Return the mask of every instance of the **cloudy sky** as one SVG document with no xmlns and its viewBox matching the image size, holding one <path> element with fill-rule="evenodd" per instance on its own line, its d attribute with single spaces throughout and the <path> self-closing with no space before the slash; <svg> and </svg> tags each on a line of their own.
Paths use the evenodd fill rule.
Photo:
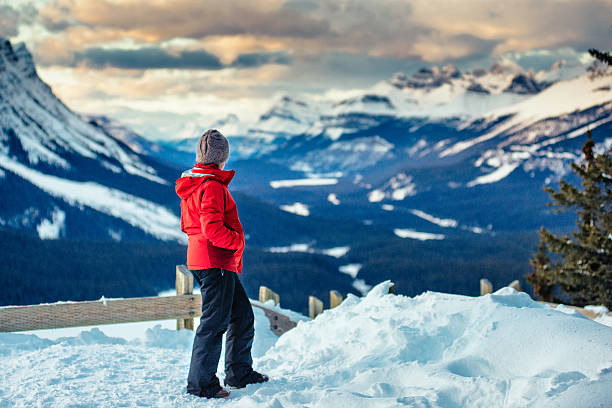
<svg viewBox="0 0 612 408">
<path fill-rule="evenodd" d="M 152 138 L 172 138 L 186 135 L 232 113 L 247 122 L 253 121 L 283 94 L 297 95 L 303 93 L 323 96 L 372 85 L 399 71 L 411 73 L 424 66 L 453 63 L 461 69 L 487 67 L 496 59 L 509 58 L 528 68 L 542 69 L 559 59 L 585 61 L 585 51 L 592 47 L 608 50 L 612 47 L 612 0 L 509 0 L 505 2 L 478 0 L 245 0 L 203 1 L 172 0 L 0 0 L 0 35 L 17 42 L 23 41 L 33 53 L 40 75 L 71 108 L 81 112 L 105 114 L 120 119 Z"/>
</svg>

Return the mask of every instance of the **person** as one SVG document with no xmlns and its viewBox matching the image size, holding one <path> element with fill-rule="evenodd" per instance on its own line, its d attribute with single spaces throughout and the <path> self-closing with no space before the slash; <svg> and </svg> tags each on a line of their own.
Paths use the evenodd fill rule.
<svg viewBox="0 0 612 408">
<path fill-rule="evenodd" d="M 238 277 L 242 270 L 242 262 L 245 245 L 244 233 L 238 215 L 236 204 L 229 192 L 228 185 L 235 174 L 234 170 L 223 170 L 229 156 L 229 143 L 226 137 L 213 128 L 202 134 L 196 150 L 196 164 L 176 181 L 176 191 L 181 200 L 181 230 L 188 235 L 187 266 L 201 287 L 202 301 L 202 315 L 195 335 L 187 384 L 187 393 L 208 398 L 227 398 L 231 393 L 222 387 L 216 374 L 221 352 L 222 335 L 227 331 L 225 347 L 225 374 L 224 385 L 233 388 L 243 388 L 248 384 L 268 381 L 268 377 L 253 370 L 252 365 L 251 349 L 254 336 L 254 316 L 250 302 Z"/>
</svg>

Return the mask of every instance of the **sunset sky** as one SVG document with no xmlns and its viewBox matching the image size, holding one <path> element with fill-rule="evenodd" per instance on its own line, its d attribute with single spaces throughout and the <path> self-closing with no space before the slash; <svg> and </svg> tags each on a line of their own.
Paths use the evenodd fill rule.
<svg viewBox="0 0 612 408">
<path fill-rule="evenodd" d="M 488 68 L 495 59 L 508 58 L 527 68 L 546 69 L 556 60 L 563 59 L 588 63 L 587 49 L 593 47 L 608 50 L 612 47 L 612 0 L 519 0 L 515 1 L 355 0 L 162 1 L 158 0 L 0 0 L 0 34 L 14 42 L 25 42 L 33 54 L 41 76 L 67 105 L 76 111 L 108 115 L 124 121 L 151 138 L 170 138 L 186 136 L 198 126 L 205 126 L 231 113 L 248 122 L 253 121 L 283 94 L 339 95 L 351 89 L 370 86 L 400 70 L 409 74 L 424 66 L 453 63 L 463 70 L 479 66 Z"/>
</svg>

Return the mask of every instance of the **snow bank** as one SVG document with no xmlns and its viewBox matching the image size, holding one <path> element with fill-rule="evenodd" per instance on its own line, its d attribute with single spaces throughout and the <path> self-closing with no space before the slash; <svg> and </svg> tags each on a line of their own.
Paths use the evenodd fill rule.
<svg viewBox="0 0 612 408">
<path fill-rule="evenodd" d="M 405 229 L 397 228 L 393 230 L 395 235 L 401 238 L 406 238 L 422 240 L 430 240 L 434 239 L 437 240 L 441 240 L 445 238 L 445 235 L 441 234 L 437 234 L 417 231 L 410 229 Z"/>
<path fill-rule="evenodd" d="M 274 253 L 304 252 L 309 253 L 318 253 L 338 258 L 345 256 L 349 252 L 350 248 L 349 246 L 335 247 L 324 249 L 319 249 L 313 248 L 307 243 L 296 243 L 289 246 L 271 247 L 267 248 L 267 251 Z"/>
<path fill-rule="evenodd" d="M 305 179 L 298 179 L 280 180 L 270 181 L 270 186 L 275 189 L 282 188 L 298 187 L 307 186 L 320 186 L 333 185 L 338 183 L 338 178 L 307 178 Z"/>
<path fill-rule="evenodd" d="M 51 220 L 43 219 L 39 225 L 37 225 L 37 231 L 40 239 L 58 239 L 64 229 L 65 225 L 65 213 L 56 207 L 53 211 L 51 215 Z"/>
<path fill-rule="evenodd" d="M 606 406 L 612 398 L 612 329 L 579 316 L 563 314 L 532 301 L 528 295 L 505 288 L 491 295 L 476 298 L 428 292 L 414 298 L 384 294 L 388 285 L 382 284 L 374 288 L 367 297 L 360 299 L 351 295 L 337 308 L 327 311 L 311 322 L 300 323 L 297 328 L 281 337 L 270 351 L 258 361 L 258 367 L 276 379 L 276 406 L 362 406 L 375 407 L 406 406 L 439 407 Z M 274 385 L 269 384 L 244 397 L 254 405 L 273 406 L 267 396 Z"/>
<path fill-rule="evenodd" d="M 288 212 L 293 213 L 297 215 L 304 216 L 308 216 L 311 214 L 307 205 L 299 202 L 296 202 L 290 205 L 281 205 L 280 208 L 285 211 Z"/>
<path fill-rule="evenodd" d="M 47 407 L 90 406 L 102 407 L 127 406 L 194 407 L 198 406 L 275 407 L 550 407 L 607 407 L 612 397 L 612 329 L 576 314 L 566 314 L 533 301 L 527 295 L 507 288 L 481 298 L 428 292 L 413 298 L 386 294 L 389 281 L 376 286 L 364 299 L 349 295 L 339 307 L 325 312 L 313 320 L 304 320 L 277 340 L 270 337 L 264 314 L 256 309 L 255 368 L 271 375 L 271 382 L 234 391 L 229 401 L 206 401 L 184 394 L 192 333 L 153 328 L 148 331 L 145 338 L 135 341 L 108 337 L 94 330 L 73 337 L 51 341 L 31 335 L 0 334 L 0 399 L 10 407 L 39 406 Z"/>
<path fill-rule="evenodd" d="M 416 209 L 413 209 L 409 211 L 415 215 L 430 222 L 443 227 L 450 227 L 455 228 L 459 225 L 457 221 L 449 218 L 445 219 L 440 218 Z"/>
<path fill-rule="evenodd" d="M 408 196 L 413 196 L 417 194 L 416 187 L 411 176 L 404 173 L 399 173 L 387 181 L 381 188 L 372 190 L 368 194 L 368 198 L 369 202 L 379 202 L 385 199 L 391 199 L 397 201 L 403 200 Z"/>
<path fill-rule="evenodd" d="M 521 163 L 506 163 L 501 166 L 492 172 L 478 177 L 475 179 L 467 183 L 467 187 L 472 187 L 481 184 L 485 184 L 494 183 L 499 181 L 510 175 Z"/>
</svg>

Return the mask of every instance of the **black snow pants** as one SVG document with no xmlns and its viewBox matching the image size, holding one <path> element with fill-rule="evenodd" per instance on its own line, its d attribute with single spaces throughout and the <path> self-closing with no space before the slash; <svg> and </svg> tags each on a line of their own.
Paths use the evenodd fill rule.
<svg viewBox="0 0 612 408">
<path fill-rule="evenodd" d="M 254 335 L 254 316 L 250 302 L 240 281 L 237 273 L 218 268 L 191 271 L 201 287 L 202 301 L 202 316 L 194 340 L 187 389 L 188 393 L 204 397 L 212 397 L 221 387 L 216 374 L 222 347 L 222 336 L 227 331 L 225 349 L 225 367 L 226 381 L 232 383 L 238 383 L 252 371 L 252 362 L 251 351 Z"/>
</svg>

